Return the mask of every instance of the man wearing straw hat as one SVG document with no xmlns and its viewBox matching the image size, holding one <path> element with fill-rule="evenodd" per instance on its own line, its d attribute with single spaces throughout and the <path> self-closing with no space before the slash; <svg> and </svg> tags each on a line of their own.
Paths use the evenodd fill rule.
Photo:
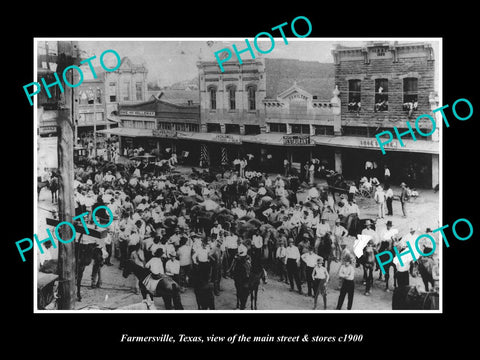
<svg viewBox="0 0 480 360">
<path fill-rule="evenodd" d="M 324 305 L 324 311 L 327 307 L 327 286 L 329 279 L 329 275 L 327 269 L 323 265 L 323 257 L 319 256 L 313 269 L 311 276 L 313 280 L 314 296 L 314 303 L 313 310 L 316 310 L 317 304 L 318 294 L 322 294 Z"/>
</svg>

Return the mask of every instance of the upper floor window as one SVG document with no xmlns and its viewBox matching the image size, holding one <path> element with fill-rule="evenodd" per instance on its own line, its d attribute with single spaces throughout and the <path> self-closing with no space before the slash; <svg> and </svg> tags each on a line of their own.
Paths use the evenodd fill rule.
<svg viewBox="0 0 480 360">
<path fill-rule="evenodd" d="M 388 79 L 375 79 L 375 98 L 374 111 L 377 112 L 384 111 L 388 111 Z"/>
<path fill-rule="evenodd" d="M 417 109 L 418 105 L 418 78 L 403 78 L 403 109 L 410 113 Z"/>
<path fill-rule="evenodd" d="M 210 108 L 211 110 L 215 110 L 217 107 L 216 99 L 217 93 L 216 88 L 212 86 L 208 88 L 208 90 L 210 98 Z"/>
<path fill-rule="evenodd" d="M 130 86 L 129 82 L 125 82 L 124 81 L 122 90 L 123 96 L 123 100 L 125 101 L 129 101 L 130 99 Z"/>
<path fill-rule="evenodd" d="M 116 102 L 116 84 L 115 82 L 111 82 L 110 81 L 108 90 L 110 102 Z"/>
<path fill-rule="evenodd" d="M 229 108 L 231 110 L 235 110 L 236 108 L 236 90 L 234 86 L 229 86 L 227 89 L 228 96 Z"/>
<path fill-rule="evenodd" d="M 136 82 L 135 86 L 136 92 L 136 100 L 143 100 L 143 87 L 141 82 Z"/>
<path fill-rule="evenodd" d="M 256 87 L 254 86 L 249 86 L 247 87 L 248 97 L 248 110 L 252 111 L 255 110 L 256 110 Z"/>
<path fill-rule="evenodd" d="M 348 81 L 348 111 L 359 111 L 361 108 L 361 80 L 355 79 Z"/>
<path fill-rule="evenodd" d="M 96 91 L 96 102 L 100 104 L 102 103 L 102 92 L 100 88 L 97 88 Z"/>
</svg>

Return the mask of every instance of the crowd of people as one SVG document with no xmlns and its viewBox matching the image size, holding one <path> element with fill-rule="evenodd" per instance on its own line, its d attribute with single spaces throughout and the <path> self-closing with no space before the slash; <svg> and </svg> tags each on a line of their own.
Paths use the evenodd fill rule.
<svg viewBox="0 0 480 360">
<path fill-rule="evenodd" d="M 341 195 L 339 199 L 319 185 L 312 184 L 308 189 L 306 201 L 297 201 L 298 179 L 282 176 L 270 177 L 263 173 L 243 169 L 240 163 L 221 174 L 212 174 L 208 170 L 194 171 L 185 176 L 171 171 L 174 165 L 170 166 L 168 172 L 146 171 L 147 167 L 138 164 L 131 170 L 118 167 L 113 163 L 98 159 L 93 163 L 76 167 L 74 184 L 77 215 L 105 204 L 114 215 L 114 220 L 108 228 L 109 234 L 105 239 L 97 239 L 97 246 L 103 249 L 104 264 L 112 267 L 112 258 L 118 258 L 120 270 L 124 268 L 129 261 L 148 269 L 155 280 L 167 275 L 180 285 L 182 291 L 191 286 L 193 278 L 200 278 L 213 285 L 214 295 L 219 296 L 222 290 L 221 280 L 232 276 L 232 266 L 237 257 L 246 257 L 250 263 L 257 261 L 271 275 L 288 284 L 290 290 L 303 294 L 306 286 L 306 295 L 314 299 L 313 309 L 317 309 L 317 299 L 320 294 L 327 309 L 327 295 L 331 280 L 330 263 L 337 261 L 340 265 L 336 275 L 341 279 L 340 292 L 336 308 L 340 310 L 347 295 L 347 309 L 351 309 L 353 305 L 355 267 L 360 264 L 353 250 L 356 225 L 360 218 L 360 211 L 354 196 Z M 370 235 L 371 241 L 365 246 L 364 253 L 373 248 L 378 251 L 387 243 L 397 242 L 398 232 L 391 231 L 392 222 L 388 221 L 385 229 L 372 230 L 371 223 L 367 222 L 361 234 Z M 385 202 L 391 216 L 391 203 L 378 185 L 375 198 L 379 204 Z M 372 270 L 364 271 L 365 294 L 369 296 L 373 280 Z M 101 264 L 92 273 L 92 286 L 101 286 Z M 397 280 L 405 284 L 409 279 L 400 275 Z M 379 218 L 383 217 L 383 206 L 379 206 Z M 142 285 L 137 282 L 135 292 Z M 395 270 L 401 272 L 404 266 Z"/>
</svg>

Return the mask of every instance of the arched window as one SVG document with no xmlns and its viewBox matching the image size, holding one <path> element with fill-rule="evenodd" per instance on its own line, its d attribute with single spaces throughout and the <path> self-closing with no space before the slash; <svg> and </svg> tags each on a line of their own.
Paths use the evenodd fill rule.
<svg viewBox="0 0 480 360">
<path fill-rule="evenodd" d="M 375 79 L 375 100 L 374 111 L 377 112 L 384 111 L 388 111 L 388 79 Z"/>
<path fill-rule="evenodd" d="M 216 108 L 216 99 L 217 91 L 216 87 L 212 86 L 211 86 L 206 90 L 209 92 L 210 100 L 210 108 L 211 110 L 215 110 Z"/>
<path fill-rule="evenodd" d="M 254 85 L 250 85 L 245 89 L 247 89 L 248 99 L 248 110 L 256 110 L 256 86 Z"/>
<path fill-rule="evenodd" d="M 409 111 L 416 110 L 418 105 L 418 79 L 413 77 L 408 77 L 403 79 L 403 109 Z"/>
<path fill-rule="evenodd" d="M 236 108 L 236 87 L 233 85 L 231 85 L 227 87 L 228 101 L 230 111 L 231 110 L 235 110 Z"/>
</svg>

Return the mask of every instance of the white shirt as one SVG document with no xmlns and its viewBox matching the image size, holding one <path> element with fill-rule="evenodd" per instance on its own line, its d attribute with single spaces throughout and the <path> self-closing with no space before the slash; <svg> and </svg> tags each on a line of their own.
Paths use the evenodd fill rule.
<svg viewBox="0 0 480 360">
<path fill-rule="evenodd" d="M 325 222 L 324 224 L 321 223 L 317 225 L 316 231 L 316 235 L 319 237 L 323 237 L 327 232 L 331 230 L 329 224 Z"/>
<path fill-rule="evenodd" d="M 300 260 L 300 255 L 298 247 L 297 247 L 293 245 L 292 246 L 288 246 L 286 249 L 286 258 L 289 259 Z"/>
<path fill-rule="evenodd" d="M 312 187 L 312 188 L 308 190 L 308 196 L 311 198 L 315 198 L 319 197 L 319 193 L 317 189 L 314 187 Z"/>
<path fill-rule="evenodd" d="M 263 244 L 263 240 L 262 236 L 258 235 L 253 235 L 252 240 L 253 245 L 258 249 L 258 248 L 262 248 Z"/>
<path fill-rule="evenodd" d="M 155 275 L 164 274 L 164 270 L 162 260 L 159 258 L 155 257 L 151 259 L 150 259 L 145 266 L 148 269 Z"/>
<path fill-rule="evenodd" d="M 173 260 L 171 260 L 171 259 L 167 261 L 165 265 L 165 273 L 168 275 L 174 275 L 179 274 L 180 270 L 180 265 L 179 261 L 175 259 Z"/>
<path fill-rule="evenodd" d="M 238 247 L 238 242 L 237 244 L 238 236 L 234 235 L 229 235 L 225 237 L 225 247 L 228 249 L 237 249 Z"/>
<path fill-rule="evenodd" d="M 301 254 L 301 259 L 305 262 L 307 267 L 315 267 L 316 264 L 319 257 L 320 256 L 312 252 L 311 254 L 307 252 L 302 255 Z"/>
<path fill-rule="evenodd" d="M 194 263 L 203 262 L 207 262 L 208 260 L 208 255 L 210 251 L 210 247 L 207 245 L 206 249 L 202 247 L 198 248 L 192 257 Z"/>
</svg>

